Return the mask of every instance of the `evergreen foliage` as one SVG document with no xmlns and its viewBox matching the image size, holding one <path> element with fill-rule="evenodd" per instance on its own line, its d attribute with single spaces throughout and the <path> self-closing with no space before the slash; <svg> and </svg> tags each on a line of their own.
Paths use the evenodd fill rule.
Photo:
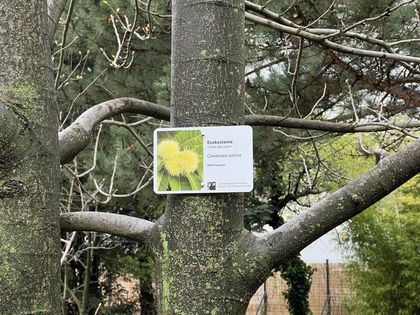
<svg viewBox="0 0 420 315">
<path fill-rule="evenodd" d="M 289 312 L 293 315 L 301 315 L 312 314 L 309 305 L 309 293 L 311 286 L 314 269 L 301 260 L 299 256 L 295 256 L 295 257 L 282 264 L 279 268 L 281 276 L 286 282 L 287 286 L 287 290 L 282 293 L 286 300 Z"/>
</svg>

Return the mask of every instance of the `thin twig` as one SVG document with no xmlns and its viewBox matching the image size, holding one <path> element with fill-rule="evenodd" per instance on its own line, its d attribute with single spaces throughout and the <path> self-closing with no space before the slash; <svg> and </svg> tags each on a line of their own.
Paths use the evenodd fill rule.
<svg viewBox="0 0 420 315">
<path fill-rule="evenodd" d="M 146 144 L 145 144 L 137 133 L 131 125 L 123 122 L 112 120 L 106 120 L 101 123 L 103 124 L 108 124 L 122 127 L 127 129 L 134 137 L 138 142 L 144 149 L 149 156 L 153 158 L 153 154 L 149 149 Z"/>
<path fill-rule="evenodd" d="M 69 119 L 70 115 L 72 112 L 75 102 L 92 86 L 108 69 L 109 68 L 105 68 L 99 75 L 95 77 L 93 81 L 88 84 L 88 86 L 75 97 L 71 104 L 68 112 L 65 118 L 62 122 L 60 126 L 60 129 L 62 129 L 68 119 Z"/>
<path fill-rule="evenodd" d="M 93 161 L 92 167 L 87 170 L 81 174 L 77 175 L 75 175 L 79 178 L 83 177 L 87 175 L 91 172 L 96 168 L 97 158 L 97 152 L 99 141 L 100 136 L 102 129 L 102 125 L 100 125 L 99 128 L 96 138 L 95 144 L 94 148 Z"/>
<path fill-rule="evenodd" d="M 66 46 L 66 40 L 70 22 L 73 11 L 74 5 L 76 0 L 71 0 L 70 2 L 68 11 L 66 19 L 62 36 L 61 46 L 62 48 Z M 55 88 L 57 89 L 59 84 L 59 80 L 63 63 L 64 61 L 64 57 L 65 49 L 61 49 L 60 54 L 58 68 L 56 75 L 55 82 Z"/>
</svg>

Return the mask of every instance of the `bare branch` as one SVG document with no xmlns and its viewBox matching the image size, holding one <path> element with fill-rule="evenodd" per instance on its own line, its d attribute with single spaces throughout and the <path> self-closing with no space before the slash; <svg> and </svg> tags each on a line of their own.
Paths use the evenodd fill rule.
<svg viewBox="0 0 420 315">
<path fill-rule="evenodd" d="M 134 60 L 134 52 L 131 48 L 132 44 L 133 36 L 134 33 L 138 39 L 145 40 L 151 37 L 151 33 L 144 36 L 141 35 L 137 32 L 140 27 L 137 27 L 138 13 L 139 7 L 138 9 L 137 0 L 135 0 L 134 9 L 135 7 L 133 22 L 131 23 L 126 15 L 124 15 L 124 19 L 119 16 L 118 10 L 114 10 L 114 8 L 107 2 L 105 2 L 111 10 L 114 13 L 110 15 L 110 20 L 112 24 L 117 42 L 117 49 L 115 53 L 114 52 L 110 58 L 103 48 L 100 49 L 105 57 L 110 63 L 110 66 L 117 69 L 122 68 L 129 68 Z M 119 29 L 120 28 L 123 30 L 123 33 L 120 38 Z M 117 26 L 118 23 L 119 28 Z"/>
<path fill-rule="evenodd" d="M 316 42 L 321 45 L 327 48 L 344 53 L 360 56 L 389 59 L 399 61 L 412 62 L 420 65 L 420 58 L 418 57 L 409 56 L 393 53 L 384 52 L 345 46 L 345 45 L 338 44 L 328 40 L 323 37 L 316 34 L 308 31 L 301 27 L 293 27 L 281 24 L 252 14 L 246 11 L 245 16 L 247 20 L 261 25 L 269 27 L 275 30 L 304 38 L 310 41 Z"/>
<path fill-rule="evenodd" d="M 73 243 L 74 239 L 76 235 L 76 232 L 72 232 L 68 240 L 62 240 L 65 244 L 65 248 L 62 254 L 62 256 L 60 260 L 60 266 L 62 266 L 66 260 L 69 252 Z"/>
<path fill-rule="evenodd" d="M 397 123 L 393 124 L 389 123 L 365 123 L 357 124 L 333 122 L 317 120 L 310 120 L 294 118 L 285 118 L 280 116 L 264 115 L 248 115 L 245 119 L 245 123 L 252 126 L 264 126 L 281 127 L 295 129 L 306 129 L 339 133 L 375 132 L 390 130 L 400 128 L 416 128 L 420 127 L 420 121 L 416 121 L 401 123 Z"/>
<path fill-rule="evenodd" d="M 100 201 L 100 202 L 105 204 L 111 200 L 113 198 L 126 198 L 132 196 L 136 194 L 147 186 L 152 182 L 153 178 L 153 176 L 149 177 L 146 182 L 144 182 L 146 178 L 147 172 L 145 172 L 136 187 L 132 192 L 124 194 L 116 194 L 114 190 L 114 193 L 111 186 L 108 193 L 102 190 L 99 186 L 96 180 L 97 179 L 94 179 L 94 183 L 96 188 L 99 193 L 107 197 L 107 198 L 104 202 Z M 152 165 L 149 165 L 148 171 L 149 170 L 150 170 Z M 111 181 L 112 183 L 112 178 Z"/>
<path fill-rule="evenodd" d="M 75 303 L 77 306 L 78 310 L 82 310 L 82 308 L 81 304 L 80 299 L 78 299 L 74 292 L 68 287 L 66 287 L 67 292 L 69 293 L 72 299 Z"/>
<path fill-rule="evenodd" d="M 283 260 L 298 252 L 330 230 L 353 217 L 387 195 L 420 172 L 420 140 L 418 140 L 396 154 L 383 159 L 377 166 L 360 178 L 351 182 L 312 207 L 275 230 L 259 238 L 257 243 L 266 248 L 266 257 L 271 263 L 273 267 Z"/>
<path fill-rule="evenodd" d="M 384 17 L 390 15 L 390 13 L 397 10 L 403 6 L 413 3 L 413 0 L 409 0 L 408 2 L 404 2 L 400 3 L 393 7 L 388 7 L 385 11 L 380 14 L 376 16 L 363 19 L 358 21 L 342 30 L 337 30 L 336 32 L 325 37 L 323 38 L 329 38 L 333 37 L 342 33 L 346 33 L 352 29 L 356 28 L 357 26 L 365 24 L 367 22 L 371 21 L 375 21 Z"/>
<path fill-rule="evenodd" d="M 412 44 L 418 42 L 420 42 L 420 38 L 416 38 L 412 39 L 409 39 L 401 40 L 393 42 L 388 43 L 389 46 L 395 46 L 405 44 Z"/>
<path fill-rule="evenodd" d="M 98 135 L 97 133 L 94 149 L 93 159 L 93 163 L 92 167 L 87 170 L 81 174 L 77 175 L 75 175 L 79 178 L 83 177 L 87 175 L 93 171 L 96 167 L 97 159 L 97 155 L 99 140 L 102 129 L 102 124 L 99 128 Z M 69 210 L 68 212 L 70 212 Z"/>
<path fill-rule="evenodd" d="M 106 120 L 101 123 L 103 124 L 108 124 L 122 127 L 127 129 L 133 136 L 143 148 L 150 157 L 153 158 L 153 154 L 149 149 L 147 145 L 145 144 L 141 138 L 137 133 L 134 128 L 130 124 L 123 122 L 112 120 Z M 137 121 L 136 124 L 138 123 Z"/>
<path fill-rule="evenodd" d="M 267 63 L 257 67 L 245 73 L 245 77 L 252 74 L 269 67 L 275 65 L 279 63 L 285 59 L 286 58 L 282 55 L 281 57 Z"/>
<path fill-rule="evenodd" d="M 313 21 L 307 25 L 305 26 L 308 27 L 309 27 L 316 24 L 318 22 L 324 18 L 324 16 L 325 16 L 332 11 L 335 5 L 335 0 L 333 0 L 327 9 L 317 18 Z"/>
<path fill-rule="evenodd" d="M 404 40 L 393 43 L 387 43 L 380 39 L 368 35 L 350 31 L 351 29 L 360 24 L 362 24 L 370 20 L 375 20 L 396 10 L 405 5 L 412 3 L 412 1 L 401 3 L 392 8 L 388 8 L 384 13 L 378 16 L 361 20 L 351 26 L 344 29 L 320 28 L 309 28 L 315 21 L 310 24 L 305 26 L 297 24 L 285 18 L 280 14 L 278 14 L 267 9 L 263 6 L 258 5 L 249 1 L 245 1 L 246 9 L 250 10 L 262 15 L 272 21 L 277 22 L 283 25 L 286 25 L 299 30 L 303 30 L 312 34 L 319 35 L 323 35 L 319 38 L 326 39 L 334 37 L 342 36 L 360 40 L 384 48 L 388 53 L 395 54 L 396 53 L 392 46 L 405 43 L 412 43 L 418 39 L 412 39 Z M 405 62 L 398 59 L 398 62 L 411 71 L 415 73 L 420 73 L 416 69 Z"/>
<path fill-rule="evenodd" d="M 353 76 L 365 84 L 366 87 L 371 90 L 387 92 L 394 97 L 404 100 L 405 104 L 405 108 L 415 108 L 419 106 L 420 102 L 420 93 L 415 89 L 410 89 L 397 85 L 400 84 L 405 83 L 403 79 L 401 82 L 396 81 L 384 82 L 378 82 L 370 77 L 355 69 L 348 63 L 339 58 L 334 52 L 328 51 L 327 53 L 331 58 L 334 64 L 345 70 Z M 415 82 L 417 78 L 413 77 L 414 78 L 404 78 L 408 81 Z"/>
<path fill-rule="evenodd" d="M 139 242 L 148 246 L 153 246 L 156 224 L 147 220 L 118 214 L 97 212 L 83 211 L 85 212 L 74 212 L 61 214 L 60 220 L 60 224 L 62 231 L 92 231 L 106 233 L 131 239 Z"/>
<path fill-rule="evenodd" d="M 66 19 L 61 42 L 60 47 L 61 45 L 59 60 L 58 69 L 56 74 L 55 83 L 55 88 L 57 89 L 59 85 L 59 80 L 61 73 L 62 66 L 64 61 L 64 55 L 65 51 L 64 47 L 66 47 L 66 45 L 67 35 L 71 18 L 73 12 L 74 6 L 76 0 L 70 0 L 69 8 Z"/>
<path fill-rule="evenodd" d="M 48 32 L 49 36 L 51 42 L 53 38 L 58 26 L 61 15 L 67 2 L 67 0 L 47 0 L 48 9 L 49 25 L 49 26 Z"/>
<path fill-rule="evenodd" d="M 92 82 L 89 83 L 73 100 L 66 116 L 62 121 L 60 127 L 60 129 L 64 126 L 66 122 L 69 118 L 73 110 L 74 106 L 76 102 L 81 96 L 85 94 L 88 89 L 108 70 L 108 68 L 105 68 L 102 72 L 95 77 Z M 59 87 L 57 88 L 59 89 L 64 83 L 61 83 L 63 84 Z"/>
<path fill-rule="evenodd" d="M 73 123 L 64 130 L 59 133 L 60 149 L 61 163 L 63 164 L 69 162 L 81 151 L 88 145 L 94 129 L 101 121 L 122 113 L 139 113 L 159 119 L 169 120 L 170 113 L 170 109 L 163 106 L 132 98 L 121 98 L 101 103 L 92 107 L 86 111 Z"/>
<path fill-rule="evenodd" d="M 68 163 L 89 144 L 93 132 L 96 126 L 104 120 L 123 113 L 138 113 L 158 119 L 169 121 L 170 117 L 170 109 L 164 106 L 149 102 L 132 98 L 119 98 L 95 105 L 83 113 L 77 120 L 64 130 L 59 133 L 61 164 Z M 264 126 L 279 127 L 295 129 L 308 129 L 328 132 L 341 133 L 372 132 L 391 130 L 396 130 L 400 131 L 406 128 L 420 128 L 420 121 L 414 120 L 414 121 L 395 123 L 365 123 L 355 124 L 303 119 L 277 116 L 267 115 L 249 115 L 245 117 L 245 124 L 253 126 Z"/>
</svg>

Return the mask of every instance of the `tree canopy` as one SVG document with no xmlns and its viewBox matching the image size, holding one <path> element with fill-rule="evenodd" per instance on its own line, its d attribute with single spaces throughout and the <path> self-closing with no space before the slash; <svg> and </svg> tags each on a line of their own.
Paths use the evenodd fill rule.
<svg viewBox="0 0 420 315">
<path fill-rule="evenodd" d="M 125 2 L 117 0 L 86 2 L 58 0 L 17 0 L 12 7 L 6 0 L 0 0 L 0 10 L 4 17 L 0 23 L 0 211 L 0 309 L 13 313 L 59 313 L 59 233 L 61 227 L 64 289 L 61 308 L 66 311 L 65 301 L 71 300 L 69 308 L 84 313 L 99 308 L 98 300 L 88 307 L 89 289 L 97 299 L 102 293 L 90 286 L 102 265 L 109 269 L 122 261 L 126 269 L 142 275 L 139 263 L 118 255 L 136 254 L 138 244 L 149 252 L 155 265 L 158 310 L 162 313 L 185 313 L 234 314 L 243 312 L 252 294 L 274 269 L 290 260 L 304 247 L 331 229 L 358 214 L 420 172 L 419 111 L 419 9 L 416 1 L 255 1 L 230 0 Z M 247 124 L 255 127 L 255 189 L 250 195 L 232 194 L 156 197 L 149 188 L 152 178 L 151 130 L 169 124 L 174 127 Z M 334 156 L 340 146 L 337 136 L 346 133 L 357 134 L 353 154 L 375 156 L 378 163 L 352 181 L 334 165 Z M 282 225 L 279 220 L 285 208 L 296 209 L 296 204 L 307 208 Z M 274 230 L 258 237 L 243 227 L 245 209 L 247 228 L 257 230 L 270 221 Z M 130 242 L 122 245 L 109 236 L 98 236 L 98 232 L 128 238 Z M 115 245 L 121 246 L 113 257 L 100 251 Z M 151 260 L 138 254 L 138 260 L 150 266 Z M 63 176 L 60 194 L 58 179 L 60 163 Z M 318 195 L 320 201 L 312 205 L 311 195 Z M 101 252 L 103 264 L 95 258 L 94 252 Z M 74 231 L 92 231 L 81 237 Z M 361 134 L 368 132 L 376 134 L 368 139 Z M 23 288 L 24 279 L 31 279 L 31 284 Z"/>
</svg>

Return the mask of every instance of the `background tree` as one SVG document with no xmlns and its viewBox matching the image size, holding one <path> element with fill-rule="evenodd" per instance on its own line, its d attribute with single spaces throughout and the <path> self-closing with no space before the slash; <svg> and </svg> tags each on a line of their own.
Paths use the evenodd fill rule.
<svg viewBox="0 0 420 315">
<path fill-rule="evenodd" d="M 355 297 L 349 302 L 352 312 L 367 314 L 414 314 L 420 311 L 420 306 L 417 298 L 420 292 L 418 269 L 419 260 L 418 253 L 420 219 L 418 208 L 419 179 L 418 176 L 393 194 L 350 221 L 343 235 L 349 240 L 343 243 L 352 254 L 351 264 L 349 270 L 350 282 L 355 291 Z"/>
</svg>

